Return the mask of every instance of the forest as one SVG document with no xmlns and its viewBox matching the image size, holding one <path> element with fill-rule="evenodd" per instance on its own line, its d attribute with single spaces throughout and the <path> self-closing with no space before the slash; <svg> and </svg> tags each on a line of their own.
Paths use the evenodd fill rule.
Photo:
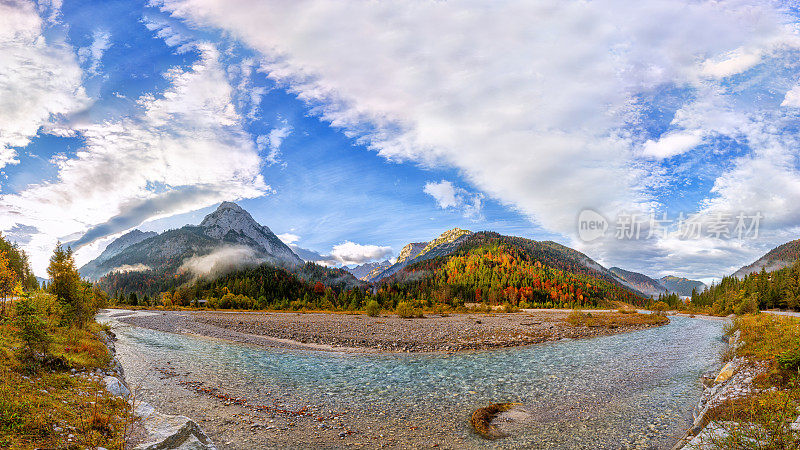
<svg viewBox="0 0 800 450">
<path fill-rule="evenodd" d="M 725 277 L 717 284 L 711 286 L 703 292 L 694 292 L 691 299 L 691 304 L 697 307 L 710 308 L 713 313 L 720 315 L 726 315 L 732 313 L 740 314 L 774 308 L 800 310 L 800 261 L 795 261 L 792 265 L 773 272 L 767 272 L 763 269 L 759 272 L 750 274 L 741 279 L 733 276 Z"/>
</svg>

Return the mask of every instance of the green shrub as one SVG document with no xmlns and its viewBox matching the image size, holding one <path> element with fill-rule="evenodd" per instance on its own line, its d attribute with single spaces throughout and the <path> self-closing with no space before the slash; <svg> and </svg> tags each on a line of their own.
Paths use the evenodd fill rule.
<svg viewBox="0 0 800 450">
<path fill-rule="evenodd" d="M 397 315 L 401 318 L 406 318 L 423 317 L 422 313 L 417 309 L 413 307 L 410 303 L 406 302 L 399 302 L 396 308 Z"/>
<path fill-rule="evenodd" d="M 782 353 L 778 355 L 777 360 L 781 367 L 788 370 L 796 370 L 800 369 L 800 348 L 793 348 Z"/>
<path fill-rule="evenodd" d="M 380 311 L 380 306 L 378 302 L 374 300 L 372 300 L 366 305 L 365 310 L 368 316 L 372 317 L 376 317 L 379 315 Z"/>
<path fill-rule="evenodd" d="M 507 313 L 513 313 L 518 312 L 521 310 L 520 309 L 507 302 L 505 303 L 504 303 L 501 309 L 502 312 Z"/>
</svg>

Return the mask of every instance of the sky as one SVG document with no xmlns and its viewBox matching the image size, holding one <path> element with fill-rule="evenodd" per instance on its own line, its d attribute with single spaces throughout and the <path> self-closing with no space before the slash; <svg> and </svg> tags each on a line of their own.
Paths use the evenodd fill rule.
<svg viewBox="0 0 800 450">
<path fill-rule="evenodd" d="M 546 0 L 464 1 L 264 1 L 260 0 L 42 1 L 0 1 L 0 231 L 28 251 L 35 273 L 43 275 L 56 241 L 71 243 L 79 265 L 94 259 L 111 240 L 134 228 L 157 231 L 198 223 L 222 201 L 235 201 L 289 243 L 349 265 L 396 256 L 405 243 L 428 240 L 453 227 L 555 241 L 576 248 L 602 264 L 659 276 L 670 274 L 708 280 L 729 274 L 781 243 L 797 238 L 800 224 L 800 42 L 798 5 L 792 2 L 651 0 L 646 2 Z"/>
</svg>

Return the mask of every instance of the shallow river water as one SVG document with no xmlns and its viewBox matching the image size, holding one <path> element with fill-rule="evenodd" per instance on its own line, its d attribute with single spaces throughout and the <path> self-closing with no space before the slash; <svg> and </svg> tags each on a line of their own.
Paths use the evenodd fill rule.
<svg viewBox="0 0 800 450">
<path fill-rule="evenodd" d="M 718 366 L 719 356 L 725 346 L 722 336 L 722 322 L 673 316 L 669 325 L 630 333 L 588 339 L 560 341 L 518 348 L 451 354 L 360 354 L 268 349 L 194 336 L 165 333 L 123 324 L 110 319 L 113 313 L 101 315 L 99 320 L 112 320 L 117 337 L 118 356 L 127 372 L 141 370 L 142 363 L 155 368 L 167 365 L 178 373 L 191 374 L 191 378 L 235 396 L 245 396 L 254 403 L 279 401 L 288 407 L 311 405 L 314 409 L 345 411 L 349 428 L 362 434 L 387 433 L 412 447 L 435 443 L 454 448 L 669 448 L 690 424 L 692 408 L 701 395 L 700 375 Z M 468 419 L 473 410 L 493 402 L 519 402 L 526 413 L 525 421 L 508 426 L 511 436 L 497 441 L 487 441 L 471 433 Z M 187 396 L 198 394 L 187 390 Z"/>
</svg>

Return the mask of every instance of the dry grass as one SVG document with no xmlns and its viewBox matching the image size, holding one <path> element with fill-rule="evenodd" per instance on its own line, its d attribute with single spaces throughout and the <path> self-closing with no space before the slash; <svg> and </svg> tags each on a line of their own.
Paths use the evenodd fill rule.
<svg viewBox="0 0 800 450">
<path fill-rule="evenodd" d="M 777 366 L 780 358 L 792 356 L 786 352 L 800 352 L 800 318 L 788 317 L 764 314 L 739 317 L 735 323 L 734 327 L 741 332 L 741 338 L 744 343 L 737 351 L 737 355 L 771 362 Z"/>
</svg>

